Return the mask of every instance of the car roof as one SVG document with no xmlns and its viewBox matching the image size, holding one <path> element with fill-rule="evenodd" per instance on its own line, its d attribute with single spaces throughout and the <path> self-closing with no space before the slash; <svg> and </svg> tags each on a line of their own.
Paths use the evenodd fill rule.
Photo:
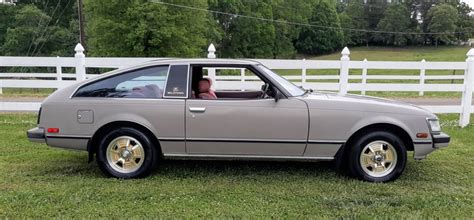
<svg viewBox="0 0 474 220">
<path fill-rule="evenodd" d="M 189 58 L 163 58 L 159 59 L 153 60 L 135 65 L 130 66 L 114 70 L 107 73 L 102 74 L 98 76 L 81 82 L 78 87 L 85 84 L 95 81 L 103 79 L 116 74 L 121 74 L 121 73 L 140 68 L 157 65 L 161 65 L 184 64 L 200 64 L 207 65 L 205 64 L 213 65 L 211 64 L 232 65 L 249 65 L 260 64 L 259 62 L 251 60 L 237 59 L 221 59 Z"/>
<path fill-rule="evenodd" d="M 189 64 L 221 64 L 240 65 L 244 65 L 261 64 L 258 62 L 253 60 L 237 59 L 216 59 L 194 58 L 163 58 L 165 59 L 161 59 L 153 60 L 146 63 L 151 64 L 149 63 L 158 64 L 180 64 L 184 63 Z"/>
</svg>

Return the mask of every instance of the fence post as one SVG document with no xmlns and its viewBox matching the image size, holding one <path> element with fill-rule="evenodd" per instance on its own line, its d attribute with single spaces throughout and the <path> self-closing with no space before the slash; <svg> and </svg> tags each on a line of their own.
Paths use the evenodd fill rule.
<svg viewBox="0 0 474 220">
<path fill-rule="evenodd" d="M 420 85 L 419 90 L 420 88 L 419 95 L 420 96 L 424 96 L 424 89 L 425 79 L 426 63 L 425 59 L 423 59 L 421 60 L 420 77 Z"/>
<path fill-rule="evenodd" d="M 468 52 L 466 61 L 467 67 L 465 71 L 464 80 L 464 86 L 462 94 L 462 111 L 461 111 L 459 123 L 460 127 L 465 127 L 469 124 L 470 120 L 470 116 L 472 103 L 473 78 L 474 72 L 474 48 L 471 48 Z"/>
<path fill-rule="evenodd" d="M 76 80 L 78 81 L 82 81 L 86 79 L 85 59 L 84 48 L 79 42 L 74 49 L 76 53 L 75 52 L 76 66 Z"/>
<path fill-rule="evenodd" d="M 216 72 L 215 68 L 209 68 L 208 71 L 208 77 L 213 81 L 213 85 L 212 83 L 211 88 L 215 90 L 217 82 L 216 79 Z M 208 53 L 207 58 L 211 59 L 215 59 L 216 57 L 216 53 L 215 55 L 216 50 L 215 46 L 211 43 L 208 48 Z"/>
<path fill-rule="evenodd" d="M 241 69 L 240 70 L 241 86 L 241 90 L 244 91 L 245 89 L 245 83 L 244 85 L 245 79 L 245 70 L 247 69 L 243 68 Z"/>
<path fill-rule="evenodd" d="M 58 63 L 56 66 L 57 81 L 62 81 L 62 65 L 61 67 L 59 60 Z M 59 55 L 58 57 L 57 55 L 58 60 L 60 59 Z"/>
<path fill-rule="evenodd" d="M 3 85 L 3 80 L 0 80 L 0 94 L 3 94 L 3 86 L 2 83 Z M 0 56 L 0 65 L 1 67 L 1 63 L 2 59 Z"/>
<path fill-rule="evenodd" d="M 302 76 L 301 80 L 303 88 L 307 87 L 306 86 L 306 78 L 307 72 L 306 65 L 304 65 L 302 69 Z M 307 59 L 303 59 L 303 63 L 305 60 Z"/>
<path fill-rule="evenodd" d="M 367 75 L 367 59 L 364 59 L 363 62 L 362 76 L 361 83 L 362 85 L 361 94 L 364 95 L 366 94 Z"/>
<path fill-rule="evenodd" d="M 344 95 L 347 93 L 348 89 L 348 81 L 349 71 L 349 67 L 350 57 L 349 59 L 350 52 L 348 48 L 346 47 L 342 50 L 341 55 L 342 55 L 341 60 L 341 64 L 339 82 L 339 94 Z"/>
</svg>

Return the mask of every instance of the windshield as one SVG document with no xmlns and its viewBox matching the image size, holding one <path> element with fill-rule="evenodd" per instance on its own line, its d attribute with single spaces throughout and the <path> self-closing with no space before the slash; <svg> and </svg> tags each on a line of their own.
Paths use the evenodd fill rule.
<svg viewBox="0 0 474 220">
<path fill-rule="evenodd" d="M 291 82 L 277 74 L 271 70 L 266 67 L 262 65 L 258 65 L 258 67 L 273 79 L 280 85 L 285 88 L 286 92 L 287 90 L 291 95 L 292 96 L 300 96 L 304 94 L 305 93 L 304 89 L 301 88 L 297 86 Z"/>
</svg>

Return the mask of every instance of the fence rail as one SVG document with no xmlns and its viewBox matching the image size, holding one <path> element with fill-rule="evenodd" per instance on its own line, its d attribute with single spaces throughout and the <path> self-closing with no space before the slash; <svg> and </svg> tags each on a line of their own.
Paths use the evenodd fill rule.
<svg viewBox="0 0 474 220">
<path fill-rule="evenodd" d="M 365 94 L 370 91 L 379 92 L 418 92 L 421 97 L 426 92 L 462 92 L 461 105 L 422 106 L 436 113 L 460 113 L 459 125 L 463 127 L 469 124 L 470 114 L 473 110 L 472 103 L 472 94 L 474 67 L 474 49 L 468 50 L 466 62 L 430 62 L 423 60 L 416 62 L 394 61 L 351 61 L 349 48 L 343 48 L 340 60 L 309 60 L 255 59 L 260 63 L 278 72 L 291 70 L 300 71 L 298 75 L 281 73 L 284 77 L 306 88 L 338 91 L 342 94 L 353 91 Z M 4 72 L 0 73 L 0 94 L 3 88 L 54 88 L 59 89 L 79 81 L 96 76 L 96 74 L 86 74 L 89 68 L 103 68 L 112 69 L 121 68 L 163 58 L 134 58 L 86 57 L 82 46 L 78 44 L 75 48 L 75 57 L 0 57 L 0 68 L 17 67 L 23 68 L 28 67 L 47 68 L 55 71 L 44 73 L 40 72 L 30 73 L 22 73 Z M 216 87 L 229 83 L 250 84 L 255 77 L 246 76 L 244 71 L 237 75 L 211 75 L 216 81 Z M 24 103 L 0 102 L 0 110 L 35 110 L 39 108 L 39 103 Z M 368 74 L 373 70 L 387 70 L 416 71 L 416 75 L 398 74 Z M 445 70 L 464 72 L 463 76 L 443 73 L 434 75 L 426 73 L 429 71 L 440 71 Z M 338 74 L 311 74 L 307 72 L 317 70 L 336 70 Z M 215 49 L 212 43 L 209 49 L 208 58 L 215 58 Z M 73 73 L 64 73 L 64 68 L 72 69 Z M 440 80 L 452 80 L 449 84 L 440 82 Z M 320 82 L 329 80 L 333 82 Z M 376 82 L 383 80 L 389 82 Z"/>
</svg>

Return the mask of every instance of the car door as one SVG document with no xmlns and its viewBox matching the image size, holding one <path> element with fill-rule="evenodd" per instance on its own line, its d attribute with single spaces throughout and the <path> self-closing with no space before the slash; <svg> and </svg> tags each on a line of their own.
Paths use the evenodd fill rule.
<svg viewBox="0 0 474 220">
<path fill-rule="evenodd" d="M 257 98 L 255 99 L 216 99 L 212 100 L 194 99 L 188 99 L 186 102 L 185 116 L 186 126 L 186 151 L 188 154 L 249 156 L 251 155 L 260 156 L 301 156 L 305 150 L 308 132 L 308 112 L 306 104 L 300 100 L 292 98 L 281 99 L 277 101 L 273 98 L 269 98 L 263 99 Z"/>
</svg>

